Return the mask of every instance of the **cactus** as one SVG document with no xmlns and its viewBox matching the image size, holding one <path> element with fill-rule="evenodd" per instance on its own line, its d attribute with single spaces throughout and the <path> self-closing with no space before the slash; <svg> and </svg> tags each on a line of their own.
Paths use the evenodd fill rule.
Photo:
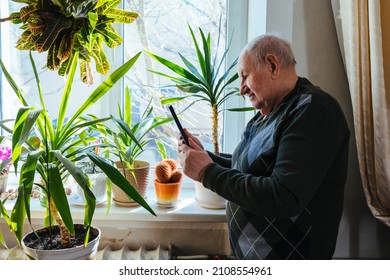
<svg viewBox="0 0 390 280">
<path fill-rule="evenodd" d="M 181 171 L 176 169 L 177 170 L 172 171 L 170 179 L 170 182 L 177 182 L 181 181 L 182 177 L 183 176 Z"/>
<path fill-rule="evenodd" d="M 173 159 L 171 159 L 167 158 L 169 159 L 165 159 L 162 161 L 170 165 L 171 169 L 171 171 L 173 171 L 177 169 L 178 167 L 177 162 Z"/>
<path fill-rule="evenodd" d="M 155 169 L 156 180 L 161 183 L 170 183 L 177 182 L 181 181 L 182 177 L 182 173 L 181 171 L 177 169 L 177 164 L 175 160 L 171 159 L 165 159 L 156 164 Z"/>
</svg>

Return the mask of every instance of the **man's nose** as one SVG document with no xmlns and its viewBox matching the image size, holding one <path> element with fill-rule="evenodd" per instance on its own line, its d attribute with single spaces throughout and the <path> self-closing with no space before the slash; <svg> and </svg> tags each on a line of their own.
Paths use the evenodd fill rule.
<svg viewBox="0 0 390 280">
<path fill-rule="evenodd" d="M 243 95 L 247 94 L 250 90 L 246 85 L 247 84 L 242 83 L 240 89 L 240 94 Z"/>
</svg>

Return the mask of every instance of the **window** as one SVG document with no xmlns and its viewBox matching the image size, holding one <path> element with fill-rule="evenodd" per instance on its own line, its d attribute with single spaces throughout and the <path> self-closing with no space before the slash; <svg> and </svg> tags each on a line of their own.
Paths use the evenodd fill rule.
<svg viewBox="0 0 390 280">
<path fill-rule="evenodd" d="M 129 25 L 124 25 L 124 56 L 126 60 L 141 50 L 145 49 L 177 63 L 183 65 L 178 55 L 179 52 L 194 62 L 196 55 L 187 23 L 193 28 L 196 35 L 198 35 L 198 26 L 211 33 L 213 53 L 215 54 L 219 20 L 222 16 L 222 44 L 218 50 L 220 58 L 225 48 L 226 34 L 226 15 L 227 7 L 226 0 L 201 0 L 197 1 L 179 0 L 151 0 L 149 1 L 124 1 L 126 9 L 136 11 L 140 17 L 133 23 Z M 149 72 L 148 68 L 167 73 L 168 71 L 147 55 L 143 54 L 126 77 L 125 84 L 132 88 L 132 94 L 137 98 L 134 115 L 142 111 L 149 99 L 144 96 L 155 96 L 154 102 L 156 102 L 154 108 L 157 114 L 170 114 L 167 110 L 159 106 L 161 96 L 170 97 L 184 95 L 174 86 L 171 81 Z M 182 122 L 184 127 L 189 127 L 205 140 L 206 146 L 211 132 L 211 121 L 208 108 L 202 104 L 196 104 L 184 112 Z M 173 122 L 157 129 L 158 137 L 164 142 L 170 157 L 177 158 L 176 136 L 179 132 Z M 149 150 L 143 153 L 141 157 L 157 160 L 159 159 L 156 149 L 152 146 Z M 191 102 L 188 98 L 185 102 L 181 102 L 174 105 L 179 114 Z"/>
<path fill-rule="evenodd" d="M 107 50 L 112 70 L 140 51 L 146 49 L 169 59 L 175 59 L 178 51 L 187 56 L 193 54 L 192 43 L 187 24 L 188 22 L 196 31 L 199 26 L 204 30 L 211 32 L 211 38 L 215 41 L 220 15 L 223 20 L 222 34 L 225 39 L 234 33 L 230 55 L 232 61 L 246 41 L 248 36 L 247 22 L 249 6 L 256 1 L 214 0 L 123 0 L 124 8 L 139 13 L 139 18 L 132 24 L 120 26 L 124 41 L 120 47 Z M 118 84 L 116 88 L 98 104 L 91 109 L 90 113 L 98 116 L 117 115 L 117 106 L 121 101 L 121 93 L 126 85 L 130 87 L 132 94 L 133 118 L 137 120 L 137 115 L 142 111 L 150 97 L 154 95 L 155 109 L 156 114 L 168 113 L 159 103 L 159 98 L 163 95 L 176 95 L 181 93 L 174 87 L 168 87 L 171 82 L 147 71 L 148 69 L 160 67 L 148 57 L 143 54 L 126 76 L 122 84 Z M 17 82 L 32 100 L 37 100 L 36 87 L 31 69 L 29 65 L 28 52 L 22 52 L 14 48 L 15 44 L 20 33 L 19 26 L 7 22 L 1 24 L 1 30 L 0 55 L 2 60 Z M 47 106 L 53 115 L 57 111 L 60 105 L 58 97 L 63 86 L 62 78 L 44 67 L 46 56 L 42 54 L 33 53 L 38 68 Z M 208 109 L 201 103 L 184 112 L 183 124 L 201 137 L 206 147 L 211 150 L 210 134 L 211 128 L 211 122 Z M 222 143 L 230 153 L 239 138 L 240 132 L 247 117 L 243 113 L 242 116 L 233 115 L 220 118 L 220 129 L 225 124 Z M 7 82 L 2 78 L 1 89 L 1 119 L 14 118 L 20 105 Z M 176 158 L 176 140 L 177 130 L 173 123 L 159 131 L 157 137 L 164 141 L 170 157 Z M 74 86 L 73 104 L 69 107 L 77 108 L 80 104 L 99 82 L 99 77 L 95 76 L 95 85 L 88 87 L 80 82 Z M 10 11 L 18 10 L 21 4 L 11 1 L 3 2 L 0 17 L 7 17 Z M 152 146 L 142 155 L 151 162 L 159 160 L 156 148 Z M 226 107 L 237 107 L 244 101 L 236 99 L 230 102 Z M 179 110 L 185 108 L 186 104 L 176 104 Z M 229 133 L 233 137 L 226 137 Z M 224 48 L 219 48 L 222 53 Z"/>
</svg>

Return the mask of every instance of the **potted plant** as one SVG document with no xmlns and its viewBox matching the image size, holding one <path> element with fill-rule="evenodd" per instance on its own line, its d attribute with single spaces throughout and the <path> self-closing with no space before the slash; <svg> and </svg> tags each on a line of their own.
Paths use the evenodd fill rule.
<svg viewBox="0 0 390 280">
<path fill-rule="evenodd" d="M 121 173 L 106 160 L 90 152 L 91 146 L 82 146 L 83 142 L 92 142 L 96 138 L 82 138 L 82 131 L 89 126 L 109 120 L 109 118 L 99 119 L 91 121 L 84 121 L 79 118 L 82 114 L 110 89 L 131 67 L 139 56 L 136 56 L 122 66 L 112 74 L 95 90 L 91 94 L 70 119 L 65 122 L 67 104 L 71 90 L 71 85 L 68 81 L 64 89 L 62 106 L 58 115 L 56 128 L 46 110 L 30 107 L 23 95 L 0 61 L 4 73 L 25 107 L 21 108 L 16 117 L 14 130 L 12 136 L 13 162 L 16 171 L 20 163 L 24 163 L 20 169 L 19 195 L 12 212 L 10 226 L 18 241 L 22 242 L 24 221 L 26 216 L 31 224 L 29 205 L 30 195 L 34 181 L 35 171 L 39 174 L 43 182 L 40 186 L 44 191 L 49 203 L 46 205 L 51 213 L 46 225 L 51 225 L 55 219 L 61 230 L 61 243 L 63 247 L 69 246 L 70 236 L 75 234 L 75 229 L 68 202 L 63 185 L 63 181 L 67 175 L 71 175 L 84 191 L 86 201 L 84 226 L 87 230 L 85 241 L 89 239 L 89 232 L 96 203 L 96 199 L 90 188 L 90 182 L 81 169 L 75 166 L 75 162 L 86 156 L 98 166 L 110 179 L 114 183 L 122 188 L 126 194 L 150 211 L 154 213 L 145 201 L 121 174 Z M 77 55 L 73 59 L 72 66 L 67 80 L 72 79 L 76 71 Z M 31 136 L 32 129 L 36 134 Z"/>
<path fill-rule="evenodd" d="M 179 53 L 181 59 L 185 66 L 184 67 L 148 51 L 144 51 L 157 61 L 170 70 L 175 74 L 169 74 L 151 70 L 150 71 L 156 74 L 171 79 L 185 95 L 181 97 L 166 98 L 161 100 L 163 105 L 180 101 L 187 98 L 192 98 L 193 102 L 189 106 L 201 101 L 206 102 L 211 110 L 212 132 L 213 151 L 215 155 L 220 155 L 219 142 L 219 129 L 218 125 L 219 121 L 219 115 L 223 110 L 224 103 L 230 98 L 236 95 L 240 95 L 237 87 L 231 87 L 233 83 L 238 79 L 238 72 L 231 73 L 237 63 L 237 59 L 231 64 L 227 66 L 225 71 L 223 71 L 227 58 L 230 42 L 218 61 L 217 54 L 213 56 L 211 52 L 211 38 L 210 33 L 206 34 L 200 27 L 199 31 L 201 39 L 198 41 L 191 26 L 188 25 L 195 49 L 198 65 L 193 65 L 188 58 Z M 196 199 L 200 206 L 211 208 L 225 208 L 225 200 L 220 197 L 213 192 L 203 187 L 201 183 L 195 182 L 197 197 Z M 228 110 L 235 111 L 240 111 L 253 110 L 253 108 L 236 108 Z M 220 31 L 219 29 L 217 45 L 218 50 L 220 35 Z"/>
<path fill-rule="evenodd" d="M 12 1 L 27 4 L 18 11 L 12 13 L 6 18 L 0 19 L 0 22 L 10 21 L 16 24 L 22 24 L 23 31 L 16 45 L 16 49 L 43 52 L 47 52 L 47 68 L 58 71 L 59 76 L 68 76 L 71 59 L 77 52 L 78 56 L 81 78 L 83 82 L 89 84 L 93 84 L 93 72 L 91 68 L 91 60 L 93 59 L 96 65 L 96 71 L 104 76 L 109 72 L 110 64 L 105 54 L 104 45 L 112 48 L 122 44 L 122 38 L 113 26 L 114 23 L 131 24 L 138 16 L 136 12 L 122 10 L 117 8 L 122 0 L 87 0 L 83 1 L 75 0 L 12 0 Z"/>
<path fill-rule="evenodd" d="M 80 168 L 87 176 L 91 183 L 91 190 L 94 195 L 96 199 L 96 204 L 104 203 L 107 199 L 107 191 L 108 193 L 107 185 L 111 182 L 106 180 L 106 176 L 102 170 L 92 161 L 88 158 L 83 160 L 76 162 L 76 167 Z M 85 205 L 86 201 L 83 188 L 78 184 L 76 182 L 78 196 L 74 196 L 73 204 L 81 205 Z M 76 199 L 79 198 L 79 200 Z"/>
<path fill-rule="evenodd" d="M 74 165 L 77 161 L 87 157 L 103 171 L 111 181 L 122 188 L 125 193 L 154 215 L 156 214 L 134 188 L 108 160 L 89 151 L 95 145 L 84 145 L 97 139 L 82 133 L 89 127 L 107 121 L 110 117 L 91 120 L 83 116 L 87 110 L 110 90 L 116 82 L 122 78 L 138 59 L 140 52 L 109 75 L 87 98 L 84 102 L 69 119 L 65 118 L 77 66 L 80 65 L 83 73 L 89 59 L 87 54 L 99 60 L 106 66 L 101 42 L 109 42 L 110 36 L 117 37 L 111 25 L 118 17 L 118 22 L 125 22 L 125 18 L 134 18 L 134 13 L 128 14 L 114 8 L 120 1 L 115 0 L 99 1 L 95 0 L 85 1 L 19 1 L 28 4 L 18 12 L 8 17 L 16 23 L 23 22 L 23 27 L 31 33 L 23 33 L 21 40 L 26 44 L 19 48 L 41 51 L 48 50 L 48 66 L 50 68 L 49 58 L 61 61 L 52 68 L 57 69 L 59 74 L 66 73 L 66 80 L 61 99 L 61 104 L 55 124 L 46 110 L 42 89 L 33 58 L 30 51 L 30 59 L 36 81 L 41 103 L 39 108 L 35 108 L 28 100 L 0 60 L 1 69 L 22 105 L 17 114 L 12 134 L 12 162 L 20 178 L 18 190 L 19 194 L 10 216 L 1 208 L 3 216 L 17 240 L 30 257 L 41 258 L 38 252 L 43 253 L 42 258 L 66 258 L 65 253 L 74 249 L 78 253 L 70 258 L 87 258 L 81 250 L 90 248 L 96 251 L 101 231 L 93 227 L 92 222 L 96 204 L 96 199 L 90 188 L 90 182 L 81 169 Z M 26 216 L 31 226 L 30 203 L 30 196 L 34 183 L 36 173 L 40 175 L 42 183 L 39 184 L 47 198 L 47 219 L 45 219 L 45 229 L 33 230 L 33 234 L 24 236 L 24 224 Z M 71 175 L 84 191 L 86 201 L 83 225 L 74 225 L 63 181 Z M 51 241 L 57 231 L 60 237 L 59 250 L 31 250 L 24 245 L 25 238 L 37 239 L 38 234 L 48 231 Z M 58 17 L 60 25 L 70 18 L 72 22 L 72 27 L 56 30 L 55 17 Z M 77 233 L 82 231 L 82 245 L 72 243 Z M 41 33 L 35 24 L 45 20 L 45 28 Z M 43 38 L 51 41 L 51 45 L 40 49 Z M 70 43 L 73 47 L 64 49 L 58 48 L 61 43 Z M 53 39 L 47 32 L 56 31 L 57 36 Z M 69 50 L 69 55 L 62 57 L 61 52 Z M 59 256 L 52 256 L 53 251 L 59 251 Z M 74 25 L 79 26 L 73 30 Z M 65 14 L 66 19 L 60 14 Z"/>
<path fill-rule="evenodd" d="M 155 188 L 157 201 L 158 206 L 163 207 L 172 207 L 176 205 L 179 198 L 181 182 L 183 177 L 181 169 L 179 171 L 176 161 L 170 158 L 167 158 L 157 163 L 155 167 L 155 174 L 156 178 L 154 181 Z"/>
<path fill-rule="evenodd" d="M 172 117 L 156 116 L 152 107 L 153 95 L 150 99 L 145 109 L 141 115 L 139 121 L 134 122 L 132 115 L 131 104 L 131 94 L 129 88 L 126 87 L 123 106 L 118 105 L 118 117 L 112 117 L 112 121 L 116 124 L 117 130 L 113 130 L 106 126 L 103 130 L 101 127 L 100 132 L 104 135 L 108 135 L 103 140 L 105 144 L 109 145 L 111 153 L 116 157 L 116 164 L 118 168 L 126 178 L 138 191 L 142 197 L 146 198 L 146 192 L 148 184 L 150 167 L 150 163 L 139 159 L 140 155 L 144 152 L 146 147 L 150 142 L 154 141 L 158 152 L 162 159 L 166 157 L 166 151 L 164 145 L 161 140 L 156 137 L 152 137 L 151 133 L 158 127 L 172 121 Z M 113 200 L 116 204 L 123 206 L 137 206 L 139 203 L 128 198 L 118 186 L 117 184 L 112 184 Z"/>
</svg>

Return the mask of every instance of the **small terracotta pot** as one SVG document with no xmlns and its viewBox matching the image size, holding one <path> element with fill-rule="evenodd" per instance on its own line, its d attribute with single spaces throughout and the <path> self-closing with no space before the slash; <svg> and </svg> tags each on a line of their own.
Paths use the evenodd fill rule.
<svg viewBox="0 0 390 280">
<path fill-rule="evenodd" d="M 157 202 L 158 205 L 164 207 L 172 207 L 176 205 L 178 201 L 180 192 L 181 181 L 177 182 L 169 183 L 162 183 L 155 180 L 154 183 L 156 192 Z"/>
<path fill-rule="evenodd" d="M 142 197 L 146 199 L 146 195 L 148 184 L 150 164 L 145 161 L 134 161 L 134 168 L 130 170 L 129 168 L 123 168 L 120 162 L 116 162 L 118 169 L 126 178 L 129 182 L 139 193 Z M 125 192 L 118 187 L 114 184 L 112 184 L 113 198 L 114 203 L 121 206 L 139 206 L 134 200 L 129 199 Z"/>
</svg>

